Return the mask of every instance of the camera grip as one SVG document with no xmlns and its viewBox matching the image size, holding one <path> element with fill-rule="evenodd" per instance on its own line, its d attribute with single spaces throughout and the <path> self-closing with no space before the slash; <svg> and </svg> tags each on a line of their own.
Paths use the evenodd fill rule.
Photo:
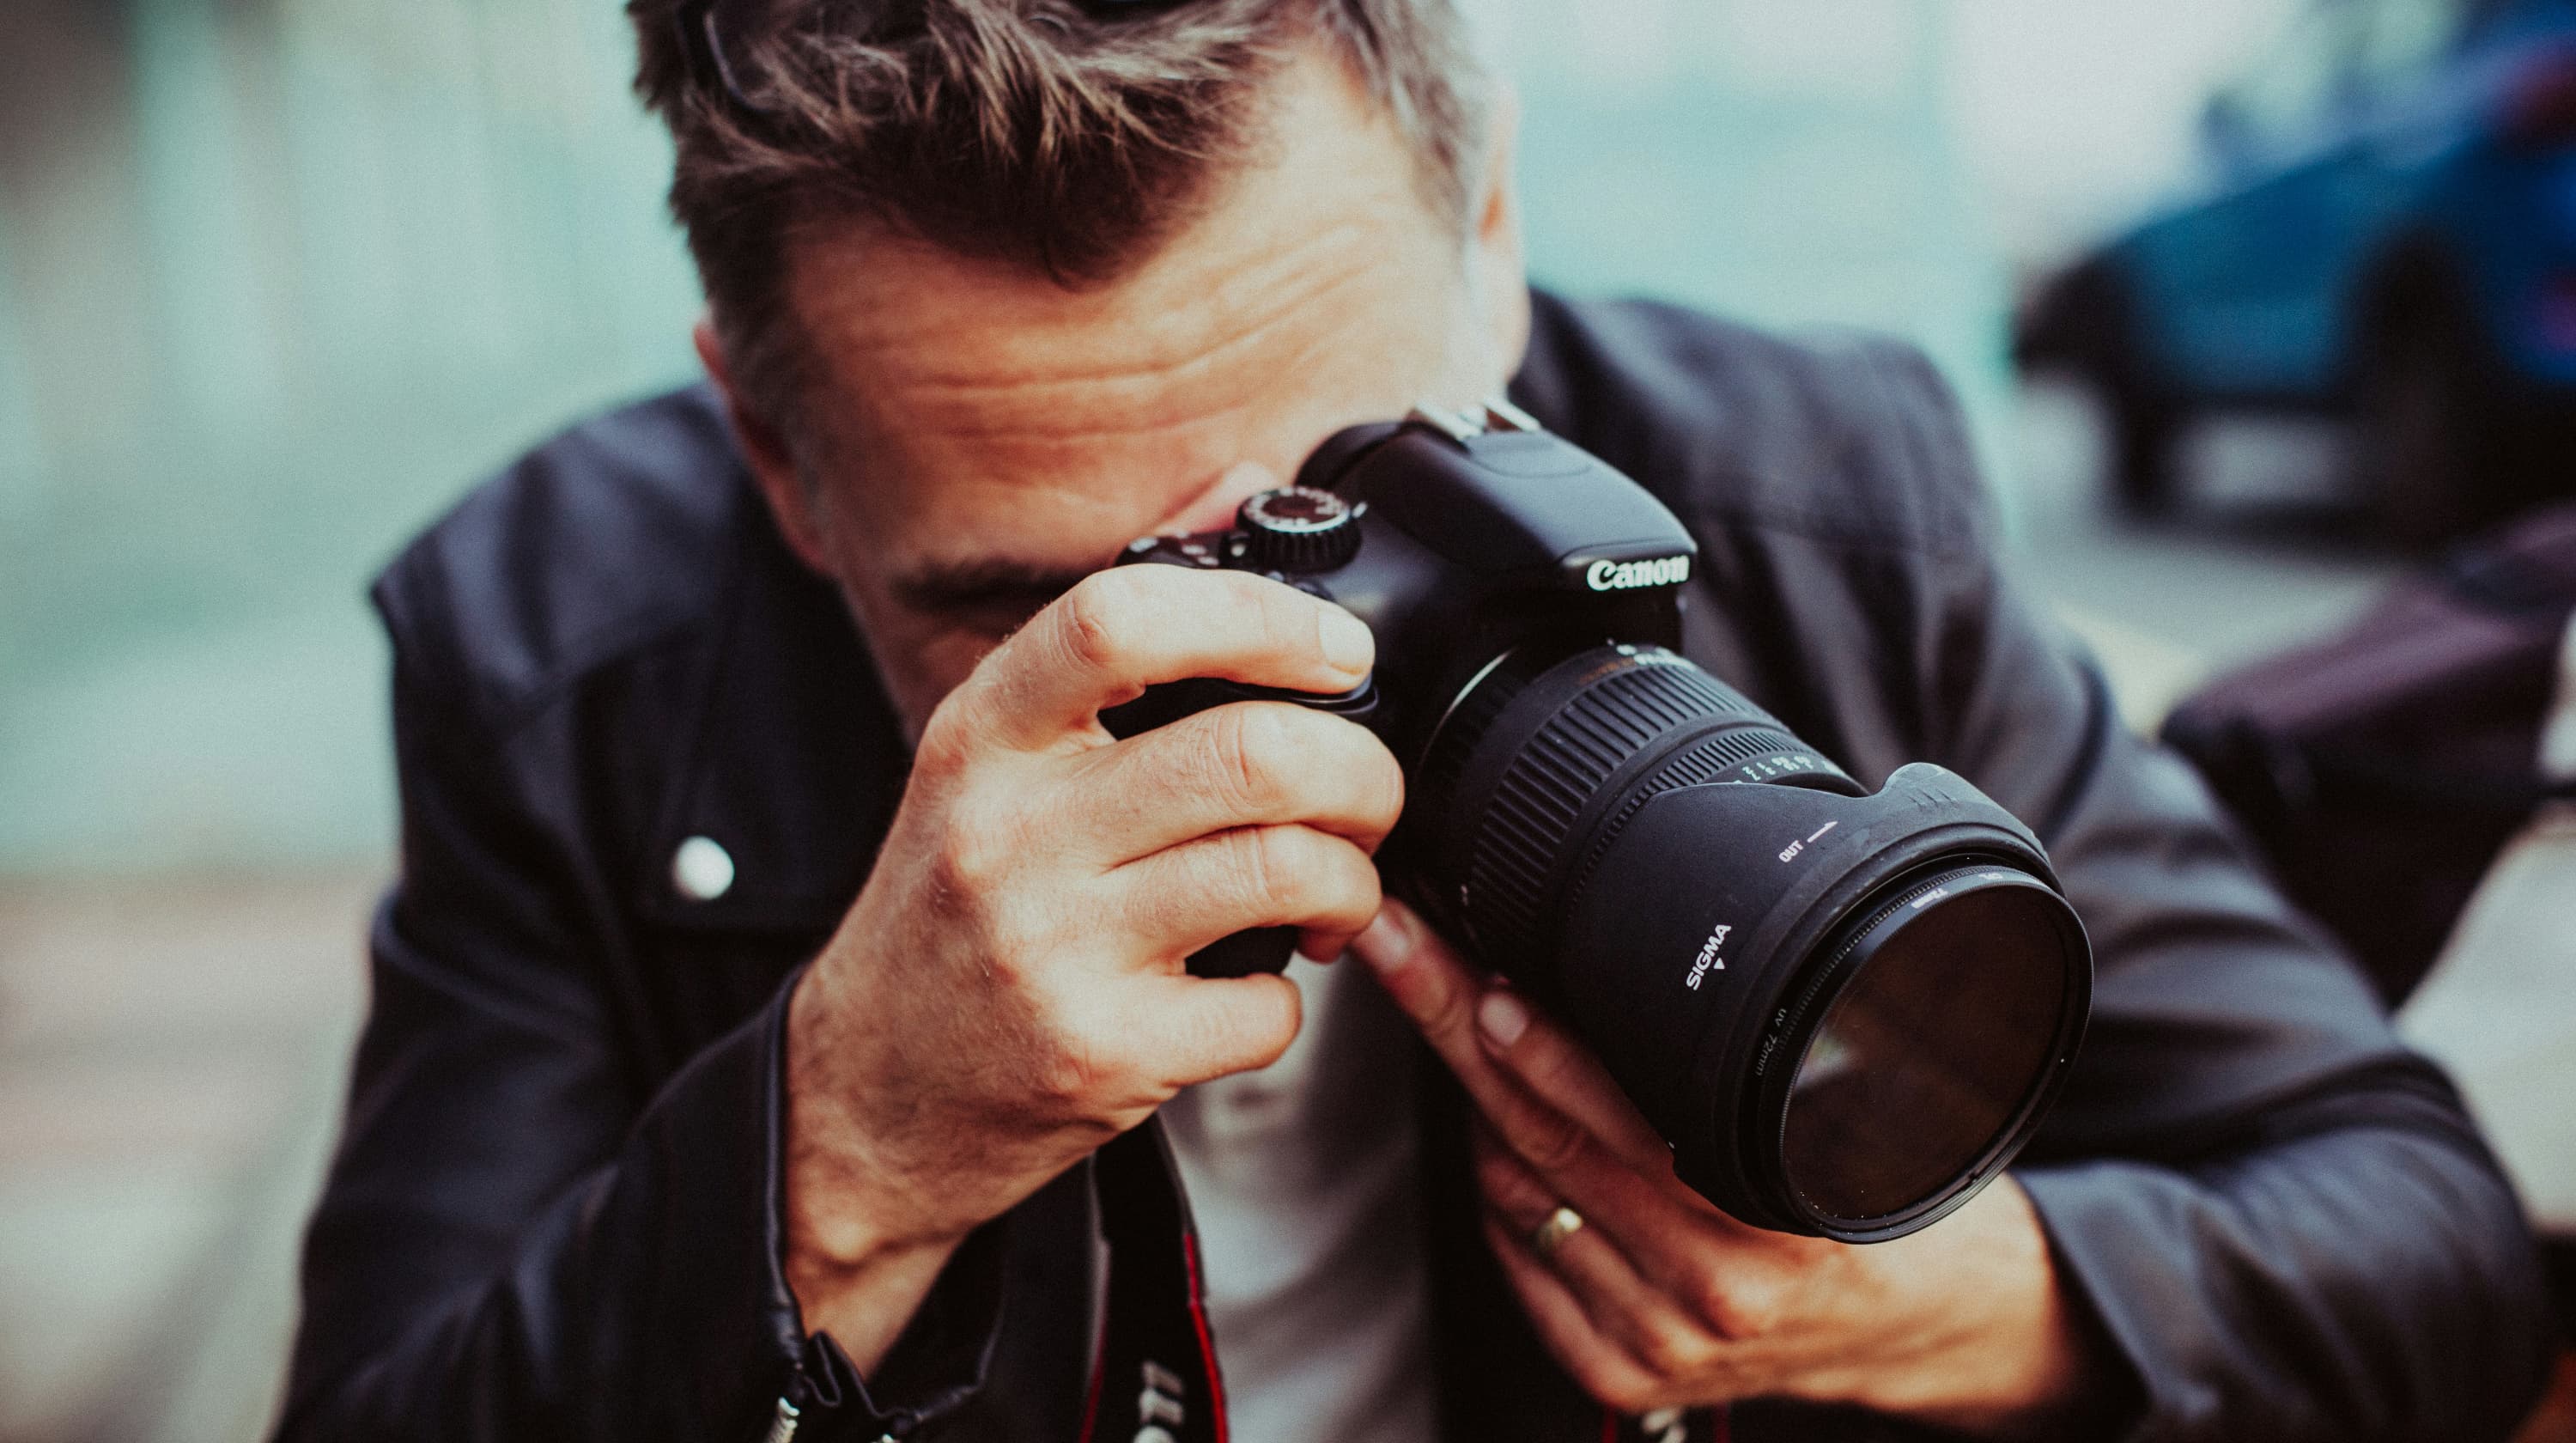
<svg viewBox="0 0 2576 1443">
<path fill-rule="evenodd" d="M 1281 973 L 1293 956 L 1299 930 L 1292 927 L 1266 927 L 1237 932 L 1193 953 L 1187 961 L 1187 970 L 1191 976 L 1206 978 L 1232 978 L 1264 973 Z"/>
<path fill-rule="evenodd" d="M 1377 696 L 1373 677 L 1348 693 L 1325 695 L 1249 686 L 1212 678 L 1198 678 L 1150 687 L 1135 700 L 1101 711 L 1099 721 L 1113 736 L 1124 739 L 1215 707 L 1246 700 L 1281 700 L 1365 722 L 1375 712 Z M 1280 925 L 1235 933 L 1192 954 L 1186 968 L 1193 977 L 1225 978 L 1283 971 L 1292 956 L 1299 929 Z"/>
</svg>

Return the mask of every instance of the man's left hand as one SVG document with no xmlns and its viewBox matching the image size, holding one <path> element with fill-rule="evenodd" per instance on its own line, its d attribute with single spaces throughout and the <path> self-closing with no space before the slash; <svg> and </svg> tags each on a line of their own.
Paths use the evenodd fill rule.
<svg viewBox="0 0 2576 1443">
<path fill-rule="evenodd" d="M 2076 1398 L 2082 1349 L 2035 1212 L 2024 1191 L 2006 1176 L 1941 1223 L 1895 1242 L 1858 1246 L 1752 1228 L 1721 1213 L 1676 1177 L 1671 1153 L 1586 1048 L 1506 985 L 1473 972 L 1414 914 L 1392 900 L 1354 947 L 1462 1082 L 1481 1114 L 1474 1131 L 1486 1237 L 1539 1333 L 1567 1372 L 1604 1404 L 1629 1413 L 1771 1395 L 1854 1404 L 1956 1428 L 2005 1433 L 2041 1423 Z M 1573 1209 L 1581 1224 L 1542 1250 L 1538 1232 L 1561 1207 Z"/>
</svg>

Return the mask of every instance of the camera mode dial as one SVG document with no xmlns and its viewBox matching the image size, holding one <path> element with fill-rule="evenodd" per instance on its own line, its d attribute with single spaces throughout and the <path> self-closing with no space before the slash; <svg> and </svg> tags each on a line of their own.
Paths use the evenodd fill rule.
<svg viewBox="0 0 2576 1443">
<path fill-rule="evenodd" d="M 1362 534 L 1357 523 L 1366 503 L 1355 505 L 1328 491 L 1294 486 L 1257 493 L 1243 501 L 1237 514 L 1245 561 L 1257 569 L 1293 574 L 1331 571 L 1350 561 L 1360 549 Z"/>
</svg>

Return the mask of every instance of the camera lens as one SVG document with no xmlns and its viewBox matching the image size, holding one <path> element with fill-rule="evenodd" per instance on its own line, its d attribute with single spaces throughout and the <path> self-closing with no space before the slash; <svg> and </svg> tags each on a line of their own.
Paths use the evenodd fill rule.
<svg viewBox="0 0 2576 1443">
<path fill-rule="evenodd" d="M 1901 768 L 1874 794 L 1752 702 L 1683 658 L 1655 647 L 1591 646 L 1507 656 L 1485 670 L 1442 718 L 1423 755 L 1401 850 L 1422 901 L 1490 963 L 1569 1019 L 1673 1147 L 1679 1176 L 1734 1216 L 1760 1226 L 1866 1242 L 1904 1235 L 1946 1214 L 1998 1174 L 2027 1139 L 2070 1065 L 2089 1004 L 2090 958 L 2082 931 L 2029 831 L 1960 777 L 1924 764 Z"/>
<path fill-rule="evenodd" d="M 2067 991 L 2066 945 L 2081 941 L 2058 930 L 2064 905 L 2026 874 L 1989 866 L 1947 872 L 1874 910 L 1853 927 L 1846 967 L 1824 979 L 1831 994 L 1789 1080 L 1779 1143 L 1787 1187 L 1802 1207 L 1843 1227 L 1866 1226 L 1994 1167 L 1989 1151 L 2006 1137 L 2048 1065 Z M 1925 895 L 1937 901 L 1916 911 Z"/>
</svg>

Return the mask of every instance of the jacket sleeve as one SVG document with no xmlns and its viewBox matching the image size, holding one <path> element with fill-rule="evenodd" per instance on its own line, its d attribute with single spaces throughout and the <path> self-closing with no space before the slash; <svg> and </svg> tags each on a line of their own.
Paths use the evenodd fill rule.
<svg viewBox="0 0 2576 1443">
<path fill-rule="evenodd" d="M 760 1440 L 788 1404 L 852 1415 L 860 1436 L 903 1435 L 968 1392 L 981 1372 L 977 1315 L 998 1304 L 978 1293 L 969 1246 L 896 1349 L 899 1357 L 930 1351 L 904 1376 L 923 1380 L 909 1398 L 873 1400 L 827 1339 L 807 1340 L 777 1259 L 782 1047 L 786 991 L 665 1079 L 639 1076 L 602 971 L 617 934 L 609 892 L 565 830 L 564 781 L 516 761 L 531 750 L 460 705 L 460 683 L 396 627 L 395 727 L 403 812 L 403 869 L 372 928 L 372 1009 L 358 1049 L 343 1137 L 306 1239 L 302 1316 L 278 1438 L 285 1440 Z"/>
<path fill-rule="evenodd" d="M 2124 728 L 2097 669 L 2022 597 L 1980 544 L 1955 548 L 1933 567 L 1913 613 L 1921 745 L 2037 828 L 2092 937 L 2098 967 L 2093 1019 L 2064 1099 L 2015 1171 L 2036 1204 L 2064 1277 L 2114 1354 L 2104 1386 L 2129 1391 L 2135 1439 L 2503 1439 L 2527 1409 L 2545 1369 L 2548 1332 L 2534 1251 L 2516 1200 L 2442 1074 L 2398 1043 L 2360 972 L 2270 885 L 2189 767 Z M 1919 359 L 1892 356 L 1879 364 L 1926 482 L 1976 503 L 1969 453 L 1944 391 Z"/>
</svg>

